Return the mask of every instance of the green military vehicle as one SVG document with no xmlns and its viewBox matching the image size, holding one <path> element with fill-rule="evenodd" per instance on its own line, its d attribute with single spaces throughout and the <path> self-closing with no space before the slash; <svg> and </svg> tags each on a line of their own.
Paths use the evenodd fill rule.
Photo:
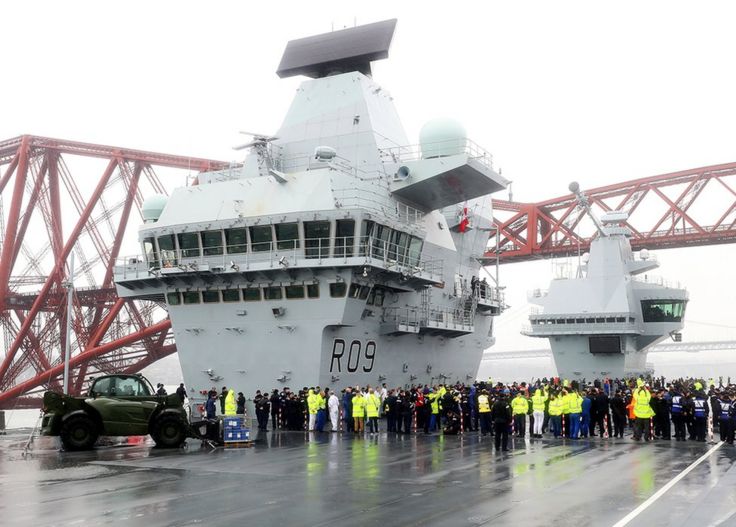
<svg viewBox="0 0 736 527">
<path fill-rule="evenodd" d="M 93 447 L 99 436 L 136 436 L 150 434 L 157 446 L 164 448 L 175 448 L 181 446 L 187 437 L 200 437 L 197 430 L 190 425 L 182 401 L 178 395 L 156 395 L 151 384 L 141 375 L 120 375 L 104 375 L 94 379 L 87 397 L 74 397 L 51 391 L 44 393 L 43 406 L 42 435 L 60 436 L 64 450 L 87 450 Z"/>
</svg>

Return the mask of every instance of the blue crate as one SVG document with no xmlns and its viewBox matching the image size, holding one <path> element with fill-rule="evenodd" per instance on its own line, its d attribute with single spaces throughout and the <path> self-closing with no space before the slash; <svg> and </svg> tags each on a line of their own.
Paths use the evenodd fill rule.
<svg viewBox="0 0 736 527">
<path fill-rule="evenodd" d="M 233 417 L 229 416 L 229 417 L 224 418 L 223 423 L 225 429 L 243 428 L 244 424 L 244 418 L 240 417 Z"/>
<path fill-rule="evenodd" d="M 249 429 L 245 429 L 241 428 L 236 430 L 225 430 L 223 439 L 225 443 L 230 442 L 241 442 L 250 440 L 250 433 Z"/>
</svg>

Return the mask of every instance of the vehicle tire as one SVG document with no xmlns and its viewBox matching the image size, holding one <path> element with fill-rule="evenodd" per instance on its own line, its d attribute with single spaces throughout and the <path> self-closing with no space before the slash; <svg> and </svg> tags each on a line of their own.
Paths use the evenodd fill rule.
<svg viewBox="0 0 736 527">
<path fill-rule="evenodd" d="M 150 434 L 158 447 L 165 448 L 177 448 L 183 444 L 186 438 L 186 424 L 180 416 L 169 413 L 165 413 L 155 418 L 150 430 Z"/>
<path fill-rule="evenodd" d="M 94 420 L 88 414 L 76 414 L 69 417 L 62 422 L 60 433 L 61 442 L 65 450 L 70 451 L 88 450 L 92 449 L 99 436 L 99 430 Z"/>
</svg>

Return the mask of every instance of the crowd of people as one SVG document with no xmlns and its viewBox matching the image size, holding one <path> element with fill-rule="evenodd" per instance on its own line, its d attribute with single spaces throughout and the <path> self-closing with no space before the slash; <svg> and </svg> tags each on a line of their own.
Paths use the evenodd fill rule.
<svg viewBox="0 0 736 527">
<path fill-rule="evenodd" d="M 340 432 L 352 434 L 375 434 L 379 432 L 379 419 L 385 420 L 385 432 L 390 434 L 431 433 L 457 434 L 477 432 L 494 437 L 496 449 L 507 450 L 509 436 L 541 438 L 546 434 L 555 438 L 577 439 L 599 436 L 603 438 L 623 438 L 628 429 L 634 441 L 662 439 L 705 441 L 710 432 L 719 431 L 721 440 L 733 444 L 736 421 L 736 387 L 731 381 L 686 379 L 649 378 L 624 380 L 612 379 L 597 380 L 591 383 L 563 380 L 556 378 L 510 383 L 477 382 L 471 385 L 417 385 L 407 389 L 364 386 L 346 387 L 339 393 L 329 388 L 305 387 L 297 392 L 287 389 L 258 392 L 252 397 L 258 429 L 267 430 L 270 423 L 272 429 Z M 246 397 L 223 386 L 222 392 L 211 390 L 205 407 L 208 419 L 216 416 L 218 400 L 223 415 L 246 415 Z"/>
</svg>

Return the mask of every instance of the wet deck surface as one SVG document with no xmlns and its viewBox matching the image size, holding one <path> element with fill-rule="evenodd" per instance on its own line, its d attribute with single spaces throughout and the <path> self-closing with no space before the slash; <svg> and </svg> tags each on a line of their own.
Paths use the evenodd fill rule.
<svg viewBox="0 0 736 527">
<path fill-rule="evenodd" d="M 158 526 L 208 525 L 299 526 L 387 525 L 447 526 L 482 525 L 614 525 L 712 447 L 704 443 L 658 441 L 651 444 L 635 443 L 629 439 L 565 442 L 550 440 L 516 440 L 514 451 L 501 454 L 491 450 L 492 439 L 469 435 L 463 437 L 385 436 L 358 438 L 336 434 L 259 433 L 255 448 L 232 450 L 200 448 L 199 442 L 191 440 L 188 450 L 163 452 L 148 445 L 107 447 L 84 453 L 58 453 L 51 438 L 43 438 L 27 458 L 22 457 L 23 435 L 0 437 L 0 517 L 3 525 L 89 525 L 116 524 Z M 724 444 L 628 525 L 736 525 L 736 448 Z"/>
</svg>

